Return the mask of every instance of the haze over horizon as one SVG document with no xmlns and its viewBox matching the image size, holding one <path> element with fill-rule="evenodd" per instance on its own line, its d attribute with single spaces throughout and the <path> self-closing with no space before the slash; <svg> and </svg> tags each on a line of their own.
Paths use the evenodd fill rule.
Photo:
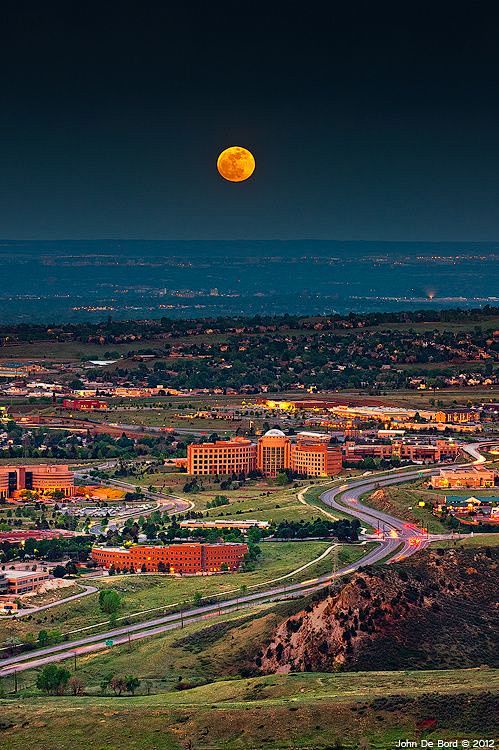
<svg viewBox="0 0 499 750">
<path fill-rule="evenodd" d="M 97 320 L 105 320 L 109 315 L 122 319 L 170 317 L 178 318 L 291 314 L 297 315 L 359 312 L 494 306 L 498 303 L 499 247 L 496 243 L 422 243 L 346 242 L 303 240 L 233 240 L 150 241 L 144 240 L 0 241 L 0 274 L 10 281 L 0 292 L 0 319 L 8 323 Z"/>
</svg>

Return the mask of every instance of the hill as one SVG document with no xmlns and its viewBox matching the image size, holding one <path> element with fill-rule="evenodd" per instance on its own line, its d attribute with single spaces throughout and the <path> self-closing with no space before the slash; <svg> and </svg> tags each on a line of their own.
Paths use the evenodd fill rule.
<svg viewBox="0 0 499 750">
<path fill-rule="evenodd" d="M 87 750 L 91 747 L 100 750 L 226 750 L 287 750 L 295 747 L 304 750 L 357 750 L 362 747 L 372 750 L 385 750 L 404 739 L 492 738 L 496 729 L 497 703 L 492 691 L 497 687 L 497 673 L 489 669 L 438 672 L 276 675 L 248 679 L 226 680 L 194 689 L 132 698 L 84 697 L 1 701 L 2 720 L 0 728 L 3 745 L 11 750 L 22 750 L 36 737 L 36 750 Z"/>
<path fill-rule="evenodd" d="M 277 672 L 394 669 L 435 669 L 478 666 L 482 664 L 498 665 L 498 647 L 499 617 L 495 598 L 496 592 L 498 549 L 465 549 L 429 551 L 397 565 L 362 570 L 333 592 L 326 593 L 279 625 L 268 645 L 262 649 L 256 659 L 256 665 L 265 673 Z"/>
</svg>

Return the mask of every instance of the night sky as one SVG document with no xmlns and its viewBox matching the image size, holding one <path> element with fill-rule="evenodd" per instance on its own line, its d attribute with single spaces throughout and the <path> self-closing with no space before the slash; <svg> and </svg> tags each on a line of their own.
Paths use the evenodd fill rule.
<svg viewBox="0 0 499 750">
<path fill-rule="evenodd" d="M 488 2 L 367 2 L 295 4 L 238 2 L 131 3 L 102 0 L 98 3 L 5 1 L 0 11 L 0 238 L 161 238 L 224 239 L 295 238 L 387 240 L 499 240 L 499 31 Z M 222 181 L 215 169 L 217 154 L 230 144 L 251 148 L 258 164 L 253 179 L 237 185 Z"/>
</svg>

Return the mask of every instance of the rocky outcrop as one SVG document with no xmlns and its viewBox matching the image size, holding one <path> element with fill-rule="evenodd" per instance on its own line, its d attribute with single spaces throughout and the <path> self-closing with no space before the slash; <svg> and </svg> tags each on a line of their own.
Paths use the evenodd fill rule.
<svg viewBox="0 0 499 750">
<path fill-rule="evenodd" d="M 426 552 L 399 565 L 367 569 L 356 574 L 336 592 L 326 594 L 280 624 L 269 643 L 257 656 L 255 665 L 265 672 L 285 673 L 292 671 L 331 671 L 343 669 L 382 669 L 458 667 L 497 663 L 498 612 L 494 599 L 497 587 L 497 550 L 475 552 L 460 549 Z"/>
</svg>

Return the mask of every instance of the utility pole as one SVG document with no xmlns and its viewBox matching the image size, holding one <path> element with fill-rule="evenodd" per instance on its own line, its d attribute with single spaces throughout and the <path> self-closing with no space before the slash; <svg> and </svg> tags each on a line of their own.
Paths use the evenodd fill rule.
<svg viewBox="0 0 499 750">
<path fill-rule="evenodd" d="M 18 689 L 17 672 L 15 669 L 13 673 L 14 675 L 14 693 L 16 693 L 17 695 Z"/>
<path fill-rule="evenodd" d="M 184 628 L 183 611 L 182 607 L 180 610 L 181 628 L 182 629 Z"/>
<path fill-rule="evenodd" d="M 130 631 L 127 631 L 128 641 L 128 650 L 130 653 L 131 649 L 131 640 Z"/>
<path fill-rule="evenodd" d="M 333 548 L 333 576 L 336 576 L 337 572 L 338 562 L 338 546 L 335 544 Z"/>
<path fill-rule="evenodd" d="M 77 655 L 76 650 L 73 655 L 74 657 L 74 670 L 76 673 L 77 667 Z"/>
</svg>

